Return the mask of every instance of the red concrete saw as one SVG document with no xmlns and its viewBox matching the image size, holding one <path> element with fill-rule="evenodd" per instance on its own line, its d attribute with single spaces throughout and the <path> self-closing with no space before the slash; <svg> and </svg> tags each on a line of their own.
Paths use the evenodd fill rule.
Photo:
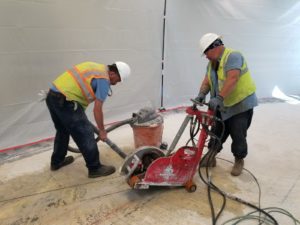
<svg viewBox="0 0 300 225">
<path fill-rule="evenodd" d="M 204 106 L 193 99 L 194 105 L 186 109 L 187 114 L 169 149 L 164 151 L 156 147 L 149 146 L 145 146 L 138 149 L 133 153 L 127 156 L 121 168 L 121 174 L 123 174 L 128 184 L 135 189 L 146 189 L 150 186 L 184 186 L 188 192 L 194 192 L 197 187 L 193 180 L 193 178 L 196 172 L 201 159 L 202 153 L 209 135 L 209 131 L 217 119 L 214 115 L 214 112 L 208 109 L 207 111 L 198 110 L 197 106 Z M 183 146 L 178 149 L 179 150 L 173 151 L 189 122 L 190 126 L 191 139 L 192 145 L 190 146 Z M 194 139 L 194 138 L 199 133 L 197 144 Z"/>
<path fill-rule="evenodd" d="M 193 180 L 193 178 L 196 172 L 201 159 L 203 150 L 210 132 L 209 131 L 218 118 L 214 116 L 214 112 L 210 109 L 204 110 L 200 110 L 197 108 L 204 105 L 192 99 L 193 105 L 186 109 L 186 116 L 169 148 L 167 149 L 167 144 L 163 143 L 159 146 L 142 146 L 138 148 L 133 152 L 131 154 L 127 155 L 114 143 L 109 139 L 105 141 L 112 149 L 124 159 L 124 162 L 120 169 L 120 173 L 124 176 L 126 181 L 132 189 L 146 189 L 152 186 L 183 186 L 189 192 L 194 192 L 197 187 Z M 117 128 L 126 124 L 132 124 L 138 121 L 143 122 L 147 122 L 156 118 L 157 117 L 154 111 L 142 109 L 131 118 L 117 123 L 106 129 L 107 133 Z M 175 151 L 174 150 L 178 142 L 189 123 L 190 123 L 190 129 L 191 139 L 188 141 L 193 143 L 189 146 L 187 145 L 181 147 Z M 69 151 L 80 153 L 80 150 L 69 146 Z M 99 134 L 98 129 L 94 126 L 95 133 Z M 198 139 L 195 143 L 195 137 L 198 133 Z M 99 137 L 97 137 L 96 141 L 99 141 Z"/>
</svg>

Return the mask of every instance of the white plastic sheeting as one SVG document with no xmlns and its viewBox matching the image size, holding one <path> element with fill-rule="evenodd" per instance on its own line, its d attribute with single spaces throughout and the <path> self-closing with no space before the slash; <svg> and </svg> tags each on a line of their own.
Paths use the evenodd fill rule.
<svg viewBox="0 0 300 225">
<path fill-rule="evenodd" d="M 256 82 L 258 97 L 270 97 L 273 89 L 277 85 L 285 94 L 300 93 L 300 2 L 296 0 L 281 1 L 277 0 L 212 0 L 208 1 L 202 0 L 173 0 L 168 2 L 167 7 L 167 18 L 165 74 L 165 102 L 169 105 L 177 105 L 188 100 L 191 96 L 195 96 L 198 93 L 199 87 L 206 70 L 207 59 L 200 54 L 198 43 L 201 36 L 208 32 L 213 32 L 222 35 L 225 46 L 241 51 L 247 60 L 250 71 Z"/>
<path fill-rule="evenodd" d="M 125 119 L 145 105 L 160 108 L 161 62 L 164 0 L 37 0 L 1 0 L 0 5 L 0 62 L 1 66 L 0 125 L 0 149 L 3 149 L 40 140 L 54 135 L 54 129 L 44 102 L 38 102 L 38 92 L 42 89 L 48 89 L 50 83 L 59 74 L 74 64 L 89 60 L 107 64 L 119 60 L 127 62 L 132 68 L 133 73 L 131 79 L 113 88 L 113 97 L 108 99 L 105 106 L 106 123 L 119 119 Z M 164 93 L 164 107 L 189 104 L 189 99 L 195 96 L 205 72 L 207 60 L 199 54 L 198 40 L 205 32 L 215 32 L 222 35 L 226 46 L 239 50 L 245 55 L 250 69 L 257 84 L 259 97 L 270 97 L 273 89 L 277 85 L 285 94 L 299 94 L 300 80 L 300 13 L 300 3 L 295 0 L 280 1 L 276 0 L 167 0 L 165 48 Z M 87 112 L 92 121 L 91 107 Z"/>
<path fill-rule="evenodd" d="M 160 99 L 161 59 L 163 4 L 162 0 L 132 0 L 128 1 L 116 0 L 1 0 L 0 4 L 0 48 L 1 88 L 0 103 L 1 107 L 0 114 L 0 149 L 36 141 L 54 135 L 54 128 L 46 107 L 45 102 L 38 102 L 38 92 L 42 89 L 47 89 L 55 77 L 73 65 L 85 61 L 94 61 L 106 64 L 110 64 L 116 61 L 123 61 L 128 63 L 133 71 L 131 79 L 113 87 L 113 96 L 106 101 L 105 108 L 106 122 L 111 122 L 115 116 L 131 117 L 131 111 L 135 111 L 144 106 L 158 106 Z M 92 118 L 89 107 L 88 112 Z"/>
</svg>

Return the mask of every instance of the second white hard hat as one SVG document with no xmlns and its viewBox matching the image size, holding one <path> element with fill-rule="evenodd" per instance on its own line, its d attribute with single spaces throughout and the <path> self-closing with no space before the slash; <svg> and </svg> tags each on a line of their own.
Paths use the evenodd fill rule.
<svg viewBox="0 0 300 225">
<path fill-rule="evenodd" d="M 213 33 L 207 33 L 205 34 L 200 38 L 199 43 L 201 53 L 204 54 L 205 50 L 216 40 L 221 38 L 221 36 L 217 34 Z"/>
<path fill-rule="evenodd" d="M 118 61 L 116 62 L 115 63 L 117 68 L 121 79 L 121 82 L 125 81 L 124 80 L 130 76 L 131 70 L 128 64 L 124 62 Z"/>
</svg>

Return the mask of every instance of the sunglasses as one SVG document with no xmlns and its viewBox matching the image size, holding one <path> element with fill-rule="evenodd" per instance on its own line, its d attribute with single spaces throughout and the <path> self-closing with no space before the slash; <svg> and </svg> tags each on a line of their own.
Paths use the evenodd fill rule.
<svg viewBox="0 0 300 225">
<path fill-rule="evenodd" d="M 214 44 L 212 44 L 204 51 L 204 55 L 205 54 L 210 50 L 216 47 Z"/>
<path fill-rule="evenodd" d="M 209 50 L 210 50 L 216 47 L 223 45 L 223 43 L 221 39 L 218 39 L 216 40 L 209 46 L 208 47 L 204 52 L 205 55 Z"/>
</svg>

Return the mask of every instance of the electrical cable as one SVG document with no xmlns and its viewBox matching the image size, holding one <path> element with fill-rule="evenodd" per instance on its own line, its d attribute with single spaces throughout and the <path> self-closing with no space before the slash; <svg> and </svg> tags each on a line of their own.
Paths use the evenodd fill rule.
<svg viewBox="0 0 300 225">
<path fill-rule="evenodd" d="M 200 129 L 200 124 L 199 120 L 195 117 L 193 117 L 190 121 L 190 138 L 186 144 L 187 146 L 190 141 L 191 141 L 194 148 L 195 146 L 196 148 L 195 138 Z"/>
<path fill-rule="evenodd" d="M 261 203 L 261 188 L 259 183 L 257 179 L 253 173 L 249 170 L 245 168 L 242 169 L 244 170 L 251 175 L 251 176 L 254 180 L 258 188 L 258 206 L 260 209 Z M 218 159 L 225 161 L 232 164 L 234 163 L 229 160 L 218 157 Z"/>
<path fill-rule="evenodd" d="M 207 180 L 205 180 L 201 172 L 200 166 L 199 164 L 199 174 L 201 179 L 207 186 L 208 194 L 208 198 L 210 206 L 212 217 L 212 224 L 214 225 L 218 222 L 217 221 L 225 208 L 226 204 L 226 196 L 222 193 L 219 192 L 219 193 L 222 197 L 222 203 L 221 207 L 219 211 L 216 216 L 211 194 L 211 190 L 216 190 L 216 186 L 211 182 L 211 176 L 209 172 L 208 163 L 207 164 L 205 168 Z M 203 160 L 205 160 L 205 157 L 208 157 L 207 162 L 209 162 L 214 156 L 214 154 L 211 154 L 209 153 L 204 156 Z M 203 162 L 202 159 L 200 163 Z"/>
<path fill-rule="evenodd" d="M 237 222 L 233 224 L 237 224 L 242 221 L 251 219 L 254 220 L 254 219 L 259 221 L 259 224 L 262 224 L 266 222 L 267 219 L 268 223 L 270 219 L 265 217 L 263 220 L 261 217 L 261 215 L 263 212 L 259 210 L 254 210 L 256 211 L 251 212 L 244 216 L 240 217 L 233 218 L 223 223 L 223 224 L 227 224 L 227 223 L 232 221 L 237 220 Z M 286 210 L 281 208 L 275 207 L 267 207 L 269 208 L 264 208 L 261 210 L 265 211 L 269 214 L 271 214 L 273 212 L 277 212 L 285 215 L 291 218 L 291 220 L 293 220 L 295 225 L 300 224 L 300 221 L 296 219 L 293 215 Z M 259 191 L 258 208 L 262 208 L 260 207 L 261 203 L 261 190 L 260 185 L 257 179 L 253 173 L 247 169 L 245 168 L 242 169 L 246 171 L 252 176 L 252 177 L 255 181 L 257 185 Z M 232 162 L 226 159 L 220 158 L 218 158 L 218 159 L 232 163 Z M 258 213 L 260 214 L 257 216 L 251 214 Z M 270 223 L 273 224 L 277 224 L 275 223 Z M 275 222 L 273 221 L 271 220 L 271 222 Z M 229 196 L 228 196 L 229 198 L 231 197 Z M 233 199 L 231 200 L 236 200 L 234 199 Z"/>
<path fill-rule="evenodd" d="M 297 219 L 290 213 L 287 210 L 277 207 L 260 208 L 261 190 L 260 185 L 256 177 L 248 170 L 244 168 L 244 170 L 248 172 L 252 177 L 255 181 L 258 187 L 259 193 L 258 207 L 253 204 L 252 204 L 234 196 L 224 192 L 217 187 L 211 182 L 209 183 L 215 187 L 219 193 L 219 190 L 221 193 L 230 199 L 241 203 L 246 205 L 252 208 L 256 209 L 256 210 L 249 213 L 244 216 L 236 217 L 222 223 L 222 225 L 228 224 L 229 222 L 236 221 L 235 223 L 229 223 L 232 224 L 238 224 L 247 220 L 255 220 L 259 221 L 259 224 L 273 224 L 271 225 L 278 224 L 278 223 L 275 219 L 271 214 L 272 213 L 279 213 L 284 215 L 288 217 L 293 221 L 295 225 L 299 225 L 300 221 Z M 233 163 L 230 161 L 225 159 L 219 158 L 217 158 L 231 163 Z M 261 217 L 261 214 L 264 214 L 264 218 Z M 256 213 L 259 213 L 259 215 L 252 215 Z"/>
<path fill-rule="evenodd" d="M 214 135 L 212 131 L 209 131 L 208 126 L 206 126 L 202 124 L 202 126 L 207 132 L 210 136 L 210 138 L 214 138 L 214 142 L 212 147 L 199 163 L 198 172 L 201 179 L 207 186 L 208 188 L 208 197 L 211 210 L 212 218 L 212 224 L 215 225 L 221 214 L 225 208 L 226 204 L 226 198 L 236 201 L 245 205 L 253 208 L 257 210 L 255 211 L 260 213 L 258 217 L 260 223 L 260 225 L 262 221 L 266 222 L 266 221 L 272 224 L 278 225 L 278 223 L 272 215 L 271 214 L 260 207 L 260 201 L 258 207 L 255 205 L 235 196 L 229 194 L 223 191 L 215 185 L 213 183 L 211 180 L 211 177 L 209 173 L 208 164 L 206 166 L 206 179 L 204 179 L 204 178 L 201 171 L 201 163 L 206 159 L 204 158 L 208 157 L 207 162 L 210 162 L 211 158 L 216 156 L 218 144 L 219 145 L 221 145 L 221 139 L 224 133 L 224 129 L 225 127 L 223 122 L 219 119 L 220 120 L 214 120 L 217 122 L 221 122 L 222 126 L 222 130 L 220 138 L 215 135 Z M 216 215 L 213 203 L 211 196 L 211 190 L 215 191 L 222 196 L 222 205 L 219 211 Z M 255 217 L 256 216 L 248 215 L 247 219 L 254 219 Z M 265 215 L 266 217 L 263 221 L 261 218 L 261 213 Z M 250 173 L 254 178 L 255 176 L 251 173 Z M 258 182 L 256 178 L 255 178 L 256 181 L 258 185 Z M 213 118 L 217 118 L 215 115 Z M 260 195 L 259 193 L 259 200 L 260 200 Z M 260 186 L 259 189 L 260 191 Z"/>
<path fill-rule="evenodd" d="M 211 177 L 209 173 L 208 167 L 205 168 L 207 180 L 205 180 L 201 172 L 199 174 L 201 179 L 207 186 L 208 195 L 208 199 L 211 211 L 212 219 L 212 224 L 215 225 L 219 217 L 224 209 L 226 205 L 226 200 L 225 196 L 221 193 L 219 194 L 222 196 L 222 200 L 223 199 L 221 208 L 217 214 L 218 215 L 216 215 L 211 195 L 211 191 L 212 189 L 215 190 L 215 188 L 212 184 L 212 183 L 210 179 Z M 210 157 L 212 155 L 206 155 L 206 157 Z M 199 167 L 199 172 L 200 170 L 200 165 Z M 210 158 L 207 159 L 210 160 Z"/>
<path fill-rule="evenodd" d="M 216 224 L 226 205 L 226 198 L 224 194 L 220 193 L 219 193 L 222 197 L 222 204 L 220 210 L 216 213 L 212 199 L 211 192 L 212 188 L 214 190 L 215 188 L 211 182 L 208 168 L 208 164 L 207 162 L 206 169 L 206 177 L 208 178 L 207 182 L 204 178 L 201 173 L 199 173 L 201 179 L 207 186 L 208 199 L 210 207 L 212 218 L 212 224 L 214 225 Z M 200 162 L 199 165 L 199 171 L 200 171 L 201 163 L 203 163 L 206 158 L 209 163 L 216 154 L 217 153 L 216 148 L 212 148 L 203 158 Z M 210 131 L 208 125 L 202 124 L 202 128 L 205 129 L 206 133 L 215 139 L 219 144 L 221 141 L 221 139 L 217 137 L 214 133 Z M 223 130 L 222 128 L 221 136 L 223 135 L 224 131 L 224 125 L 222 121 L 220 120 L 214 120 L 217 122 L 221 122 L 222 124 Z M 214 116 L 211 119 L 217 118 Z M 217 146 L 216 144 L 213 146 Z M 213 142 L 216 143 L 216 141 Z"/>
<path fill-rule="evenodd" d="M 255 205 L 248 202 L 242 199 L 235 196 L 229 194 L 223 191 L 215 185 L 213 183 L 211 180 L 209 173 L 207 172 L 206 173 L 207 180 L 205 180 L 201 172 L 200 165 L 198 170 L 201 180 L 207 185 L 209 189 L 212 189 L 218 193 L 223 197 L 223 203 L 221 208 L 217 216 L 214 215 L 213 205 L 211 203 L 212 202 L 211 198 L 210 193 L 208 193 L 209 197 L 209 201 L 211 206 L 212 212 L 213 221 L 213 225 L 215 225 L 218 219 L 225 207 L 226 199 L 227 198 L 238 202 L 255 209 L 259 212 L 265 214 L 265 216 L 269 217 L 269 220 L 273 222 L 272 224 L 278 225 L 278 223 L 272 215 L 259 207 L 255 206 Z M 208 168 L 206 166 L 206 172 L 207 170 L 208 172 Z"/>
<path fill-rule="evenodd" d="M 268 222 L 273 222 L 269 220 L 271 219 L 266 218 L 262 219 L 260 216 L 252 215 L 258 212 L 256 210 L 249 213 L 244 216 L 236 217 L 226 221 L 223 223 L 221 224 L 224 225 L 229 223 L 232 225 L 234 225 L 238 224 L 247 220 L 258 220 L 261 224 L 261 222 L 265 223 L 267 219 L 267 223 Z M 263 208 L 263 210 L 269 213 L 273 213 L 274 212 L 282 214 L 290 218 L 294 223 L 294 225 L 296 225 L 300 224 L 300 221 L 297 219 L 289 212 L 288 211 L 281 208 L 275 207 L 270 207 L 266 208 Z M 231 222 L 235 221 L 236 222 L 232 223 Z M 272 224 L 274 223 L 270 223 Z"/>
<path fill-rule="evenodd" d="M 217 214 L 216 216 L 216 214 L 211 196 L 211 187 L 207 182 L 207 188 L 209 203 L 211 211 L 212 217 L 212 224 L 216 224 L 216 223 L 224 208 L 226 203 L 226 199 L 224 195 L 223 197 L 223 201 L 221 209 Z M 190 129 L 190 138 L 187 144 L 191 141 L 193 143 L 193 147 L 197 146 L 196 145 L 194 139 L 195 141 L 195 137 L 200 130 L 201 125 L 201 121 L 197 118 L 191 120 Z M 207 133 L 210 133 L 207 125 L 202 124 L 202 129 L 205 129 Z M 210 155 L 205 155 L 205 157 L 209 157 L 208 160 L 209 161 L 210 161 L 210 157 L 214 156 L 212 154 Z M 207 177 L 209 177 L 208 174 L 208 170 L 206 170 L 207 174 Z M 207 115 L 202 115 L 202 117 L 205 117 Z M 203 162 L 203 159 L 202 159 L 200 163 Z M 204 179 L 202 180 L 205 182 L 206 182 Z M 197 128 L 197 129 L 194 128 L 198 127 Z"/>
</svg>

